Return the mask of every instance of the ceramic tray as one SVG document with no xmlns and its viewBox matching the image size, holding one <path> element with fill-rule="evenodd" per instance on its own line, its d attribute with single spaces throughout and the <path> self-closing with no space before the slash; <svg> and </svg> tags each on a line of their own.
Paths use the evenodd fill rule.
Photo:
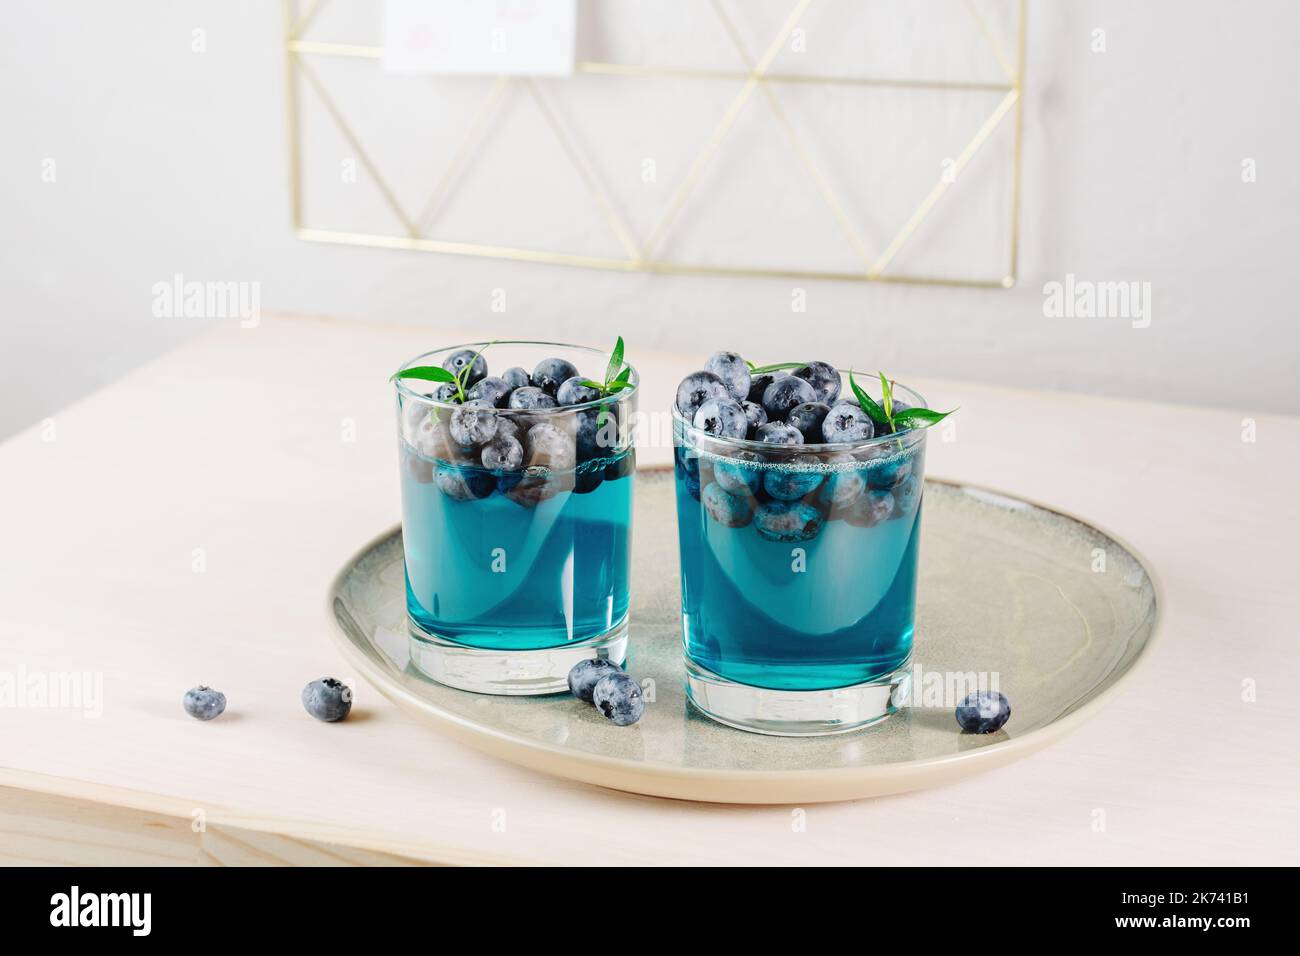
<svg viewBox="0 0 1300 956">
<path fill-rule="evenodd" d="M 336 577 L 330 596 L 340 646 L 366 679 L 402 708 L 474 747 L 535 770 L 611 788 L 673 798 L 736 803 L 807 803 L 857 798 L 932 786 L 1009 762 L 1055 740 L 1095 712 L 1149 646 L 1157 621 L 1156 589 L 1151 575 L 1132 551 L 1096 528 L 1041 506 L 971 487 L 927 481 L 925 490 L 913 694 L 915 704 L 880 724 L 854 733 L 820 738 L 782 738 L 752 734 L 713 723 L 688 706 L 682 689 L 677 544 L 671 471 L 638 473 L 633 547 L 630 674 L 653 679 L 653 699 L 640 723 L 625 729 L 608 724 L 593 708 L 566 695 L 532 698 L 481 696 L 436 685 L 409 667 L 400 529 L 392 529 L 361 550 Z M 960 734 L 942 684 L 972 673 L 997 674 L 999 688 L 1012 702 L 1013 718 L 995 735 Z"/>
</svg>

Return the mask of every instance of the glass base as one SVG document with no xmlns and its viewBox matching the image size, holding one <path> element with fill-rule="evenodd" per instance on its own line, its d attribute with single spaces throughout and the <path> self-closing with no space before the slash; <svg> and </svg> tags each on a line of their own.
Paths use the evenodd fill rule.
<svg viewBox="0 0 1300 956">
<path fill-rule="evenodd" d="M 550 648 L 510 650 L 478 648 L 452 641 L 426 631 L 408 617 L 411 662 L 421 673 L 437 682 L 454 688 L 485 694 L 518 696 L 543 695 L 568 691 L 567 676 L 574 665 L 584 659 L 607 659 L 621 666 L 626 658 L 628 643 L 628 624 L 626 618 L 605 634 L 583 641 Z"/>
<path fill-rule="evenodd" d="M 910 657 L 896 671 L 872 681 L 839 688 L 805 691 L 771 689 L 736 683 L 720 676 L 686 658 L 686 690 L 689 701 L 707 717 L 734 728 L 766 735 L 800 737 L 845 733 L 863 728 L 884 720 L 907 702 L 911 687 Z"/>
</svg>

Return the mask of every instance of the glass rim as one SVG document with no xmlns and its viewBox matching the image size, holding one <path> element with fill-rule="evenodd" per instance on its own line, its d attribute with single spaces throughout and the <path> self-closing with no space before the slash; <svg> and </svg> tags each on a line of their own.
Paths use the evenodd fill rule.
<svg viewBox="0 0 1300 956">
<path fill-rule="evenodd" d="M 853 442 L 827 443 L 779 444 L 714 435 L 696 427 L 682 415 L 674 400 L 671 407 L 671 412 L 674 422 L 696 439 L 738 450 L 745 450 L 768 454 L 785 452 L 790 454 L 850 452 L 891 442 L 918 441 L 923 439 L 929 425 L 913 428 L 897 433 L 874 435 L 869 439 Z M 895 396 L 903 392 L 901 399 L 913 407 L 928 407 L 920 393 L 905 385 L 891 381 L 891 388 Z M 843 374 L 849 374 L 846 370 L 836 369 Z"/>
<path fill-rule="evenodd" d="M 429 364 L 419 361 L 429 357 L 465 349 L 480 351 L 490 346 L 535 346 L 574 350 L 605 357 L 608 362 L 608 352 L 589 346 L 540 340 L 495 340 L 464 343 L 429 350 L 416 355 L 399 365 L 398 372 L 419 364 Z M 625 360 L 624 364 L 631 370 L 629 376 L 630 387 L 613 394 L 577 404 L 533 409 L 493 408 L 498 413 L 527 415 L 529 416 L 561 414 L 621 404 L 634 396 L 639 390 L 639 373 L 633 364 Z M 451 409 L 465 407 L 459 403 L 442 402 L 407 385 L 405 380 L 395 377 L 392 380 L 399 394 L 432 407 Z M 430 385 L 444 384 L 429 382 Z"/>
</svg>

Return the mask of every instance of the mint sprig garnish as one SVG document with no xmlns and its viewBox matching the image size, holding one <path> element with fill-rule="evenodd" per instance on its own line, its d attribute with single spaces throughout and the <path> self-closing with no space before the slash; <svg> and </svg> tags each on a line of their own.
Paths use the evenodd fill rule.
<svg viewBox="0 0 1300 956">
<path fill-rule="evenodd" d="M 625 347 L 623 338 L 619 335 L 610 356 L 603 382 L 585 379 L 580 383 L 584 386 L 596 390 L 599 398 L 603 399 L 615 394 L 631 386 L 630 377 L 633 368 L 624 362 Z M 607 419 L 607 407 L 602 406 L 597 418 L 597 428 L 603 428 Z"/>
<path fill-rule="evenodd" d="M 892 391 L 893 383 L 887 379 L 883 372 L 878 372 L 882 389 L 882 401 L 878 403 L 857 384 L 850 369 L 849 380 L 850 386 L 860 405 L 876 425 L 888 430 L 884 433 L 892 433 L 898 430 L 937 423 L 956 411 L 940 412 L 925 408 L 907 408 L 895 411 Z"/>
<path fill-rule="evenodd" d="M 465 384 L 477 360 L 495 341 L 486 344 L 472 356 L 471 360 L 457 373 L 453 373 L 439 366 L 418 366 L 400 370 L 393 375 L 390 380 L 401 379 L 413 379 L 443 383 L 451 383 L 455 385 L 458 399 L 463 403 L 467 400 Z"/>
<path fill-rule="evenodd" d="M 751 375 L 760 375 L 783 370 L 801 368 L 808 364 L 807 362 L 792 362 L 776 363 L 760 366 L 746 360 Z"/>
</svg>

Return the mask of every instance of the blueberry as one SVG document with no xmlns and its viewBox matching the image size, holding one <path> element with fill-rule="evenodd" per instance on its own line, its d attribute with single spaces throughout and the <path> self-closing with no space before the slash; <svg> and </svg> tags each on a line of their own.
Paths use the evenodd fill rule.
<svg viewBox="0 0 1300 956">
<path fill-rule="evenodd" d="M 457 501 L 467 501 L 484 498 L 490 495 L 496 483 L 492 475 L 472 466 L 461 466 L 440 461 L 434 471 L 434 482 L 447 497 Z"/>
<path fill-rule="evenodd" d="M 686 421 L 693 422 L 697 411 L 707 401 L 714 399 L 722 400 L 730 398 L 730 394 L 722 380 L 712 372 L 701 371 L 690 374 L 680 382 L 676 394 L 676 404 L 679 412 Z"/>
<path fill-rule="evenodd" d="M 913 457 L 905 455 L 897 454 L 895 449 L 884 447 L 876 449 L 875 460 L 872 459 L 869 474 L 869 481 L 872 487 L 887 490 L 894 489 L 909 477 L 913 470 Z"/>
<path fill-rule="evenodd" d="M 570 692 L 580 700 L 588 703 L 592 703 L 592 692 L 597 682 L 605 677 L 624 673 L 618 665 L 607 659 L 587 659 L 579 662 L 571 668 L 567 680 Z"/>
<path fill-rule="evenodd" d="M 605 479 L 611 481 L 622 479 L 635 473 L 635 456 L 633 452 L 629 451 L 616 457 L 605 467 Z"/>
<path fill-rule="evenodd" d="M 593 401 L 600 397 L 600 393 L 595 389 L 582 384 L 586 379 L 581 376 L 573 376 L 562 383 L 555 394 L 558 405 L 575 405 Z"/>
<path fill-rule="evenodd" d="M 849 519 L 853 524 L 864 527 L 872 527 L 894 516 L 898 508 L 893 495 L 888 491 L 871 489 L 859 497 Z"/>
<path fill-rule="evenodd" d="M 751 376 L 751 383 L 747 398 L 750 401 L 761 405 L 763 395 L 767 387 L 774 381 L 788 376 L 788 372 L 782 371 L 769 372 Z"/>
<path fill-rule="evenodd" d="M 893 400 L 891 408 L 892 415 L 896 416 L 901 412 L 911 409 L 912 406 L 904 402 Z M 896 427 L 891 428 L 890 433 L 902 433 L 909 430 L 909 426 L 904 424 L 903 427 Z"/>
<path fill-rule="evenodd" d="M 412 444 L 416 451 L 426 459 L 447 460 L 454 457 L 446 427 L 429 415 L 420 423 L 412 437 Z"/>
<path fill-rule="evenodd" d="M 718 377 L 725 385 L 732 398 L 739 402 L 747 399 L 751 385 L 751 375 L 743 358 L 735 352 L 721 351 L 711 356 L 705 363 L 704 369 Z"/>
<path fill-rule="evenodd" d="M 540 388 L 553 397 L 562 384 L 569 379 L 578 375 L 578 370 L 573 364 L 561 358 L 553 357 L 544 359 L 538 363 L 531 377 L 531 385 Z"/>
<path fill-rule="evenodd" d="M 586 494 L 592 492 L 602 484 L 605 478 L 605 468 L 581 466 L 575 471 L 573 491 L 577 494 Z"/>
<path fill-rule="evenodd" d="M 184 694 L 183 705 L 186 713 L 197 719 L 205 721 L 211 720 L 223 713 L 227 702 L 224 694 L 205 685 L 200 685 L 189 690 Z"/>
<path fill-rule="evenodd" d="M 764 475 L 763 482 L 764 489 L 772 498 L 787 501 L 797 500 L 815 491 L 822 482 L 824 474 L 815 468 L 821 464 L 816 456 L 801 454 L 789 459 L 790 468 L 780 467 L 768 470 Z"/>
<path fill-rule="evenodd" d="M 451 354 L 445 359 L 442 365 L 443 369 L 455 375 L 460 375 L 463 369 L 472 362 L 472 368 L 465 378 L 463 383 L 465 387 L 472 386 L 487 376 L 487 363 L 483 356 L 475 349 L 463 349 Z"/>
<path fill-rule="evenodd" d="M 467 404 L 456 408 L 451 414 L 448 426 L 448 432 L 453 441 L 463 448 L 480 446 L 491 440 L 496 435 L 498 416 L 493 408 Z"/>
<path fill-rule="evenodd" d="M 988 691 L 977 691 L 970 694 L 960 702 L 955 711 L 956 720 L 964 733 L 984 734 L 996 732 L 1006 724 L 1011 714 L 1010 704 L 1006 696 L 998 692 Z"/>
<path fill-rule="evenodd" d="M 518 439 L 510 435 L 498 434 L 484 446 L 481 455 L 481 462 L 484 468 L 493 471 L 514 471 L 521 467 L 523 460 L 523 448 Z"/>
<path fill-rule="evenodd" d="M 687 491 L 695 500 L 699 501 L 701 496 L 701 482 L 699 468 L 699 459 L 697 453 L 677 445 L 674 452 L 675 472 L 680 482 L 685 486 Z"/>
<path fill-rule="evenodd" d="M 327 677 L 311 682 L 303 688 L 301 699 L 304 707 L 310 715 L 319 720 L 327 722 L 335 722 L 346 718 L 351 710 L 353 695 L 351 688 L 336 679 Z"/>
<path fill-rule="evenodd" d="M 761 456 L 756 453 L 745 450 L 735 451 L 728 459 L 716 461 L 714 467 L 715 482 L 731 494 L 754 496 L 762 485 L 762 470 L 752 466 L 762 462 Z"/>
<path fill-rule="evenodd" d="M 592 701 L 603 716 L 618 726 L 626 726 L 637 722 L 643 714 L 645 703 L 641 688 L 637 682 L 625 673 L 603 676 L 594 686 L 592 692 Z"/>
<path fill-rule="evenodd" d="M 755 440 L 766 443 L 788 445 L 794 445 L 803 444 L 803 437 L 801 432 L 793 426 L 780 421 L 764 423 L 755 431 Z"/>
<path fill-rule="evenodd" d="M 693 424 L 696 428 L 716 437 L 742 439 L 746 436 L 748 429 L 748 421 L 742 408 L 738 403 L 729 399 L 710 399 L 700 406 L 693 419 Z"/>
<path fill-rule="evenodd" d="M 459 404 L 460 400 L 458 391 L 455 385 L 449 382 L 445 382 L 439 384 L 429 396 L 435 401 L 450 404 Z"/>
<path fill-rule="evenodd" d="M 817 361 L 793 371 L 792 375 L 806 381 L 813 387 L 816 397 L 816 401 L 829 405 L 834 405 L 841 392 L 841 380 L 839 372 L 829 363 Z"/>
<path fill-rule="evenodd" d="M 922 483 L 915 474 L 911 474 L 904 479 L 893 489 L 893 495 L 897 503 L 897 510 L 900 515 L 907 515 L 915 511 L 919 503 L 923 488 Z"/>
<path fill-rule="evenodd" d="M 756 402 L 745 400 L 741 405 L 747 420 L 747 436 L 752 437 L 760 426 L 768 422 L 768 415 L 761 405 Z"/>
<path fill-rule="evenodd" d="M 822 438 L 827 443 L 845 443 L 865 441 L 874 436 L 874 425 L 868 414 L 856 404 L 842 402 L 833 406 L 821 424 Z"/>
<path fill-rule="evenodd" d="M 552 471 L 567 471 L 573 469 L 576 463 L 576 447 L 574 438 L 555 424 L 548 422 L 534 424 L 527 432 L 524 442 L 525 459 L 529 467 L 543 467 Z"/>
<path fill-rule="evenodd" d="M 497 432 L 496 437 L 508 436 L 521 441 L 520 426 L 516 420 L 508 416 L 498 416 Z"/>
<path fill-rule="evenodd" d="M 811 385 L 802 379 L 791 376 L 786 376 L 772 382 L 764 392 L 761 403 L 771 420 L 784 420 L 788 412 L 796 406 L 808 402 L 815 402 L 815 393 Z"/>
<path fill-rule="evenodd" d="M 520 367 L 511 367 L 501 374 L 501 378 L 504 380 L 511 390 L 531 385 L 530 376 L 526 370 Z"/>
<path fill-rule="evenodd" d="M 771 501 L 760 505 L 755 511 L 754 524 L 759 534 L 766 539 L 781 542 L 798 542 L 810 540 L 820 532 L 823 522 L 821 513 L 813 506 L 801 501 Z"/>
<path fill-rule="evenodd" d="M 749 524 L 754 514 L 755 500 L 749 493 L 737 494 L 727 491 L 716 481 L 704 487 L 699 499 L 710 519 L 725 527 L 742 527 Z"/>
<path fill-rule="evenodd" d="M 819 444 L 822 439 L 822 425 L 830 411 L 830 407 L 820 402 L 807 402 L 796 406 L 789 411 L 785 421 L 799 430 L 803 436 L 805 443 Z"/>
<path fill-rule="evenodd" d="M 485 400 L 492 407 L 500 407 L 505 403 L 511 391 L 511 387 L 504 379 L 493 376 L 488 376 L 478 382 L 467 391 L 467 398 L 472 401 L 477 400 Z"/>
<path fill-rule="evenodd" d="M 846 455 L 833 458 L 834 463 L 845 465 L 831 472 L 827 477 L 822 490 L 822 500 L 836 512 L 849 514 L 867 487 L 865 467 L 848 465 L 853 459 Z"/>
<path fill-rule="evenodd" d="M 570 490 L 574 484 L 574 477 L 572 472 L 558 474 L 545 468 L 530 468 L 521 473 L 516 473 L 517 480 L 510 482 L 507 490 L 502 489 L 510 500 L 525 508 L 533 508 L 564 491 Z M 499 488 L 501 479 L 497 479 Z"/>
<path fill-rule="evenodd" d="M 508 405 L 509 409 L 539 409 L 554 408 L 557 404 L 555 398 L 538 387 L 534 386 L 525 386 L 514 390 L 509 394 Z"/>
</svg>

